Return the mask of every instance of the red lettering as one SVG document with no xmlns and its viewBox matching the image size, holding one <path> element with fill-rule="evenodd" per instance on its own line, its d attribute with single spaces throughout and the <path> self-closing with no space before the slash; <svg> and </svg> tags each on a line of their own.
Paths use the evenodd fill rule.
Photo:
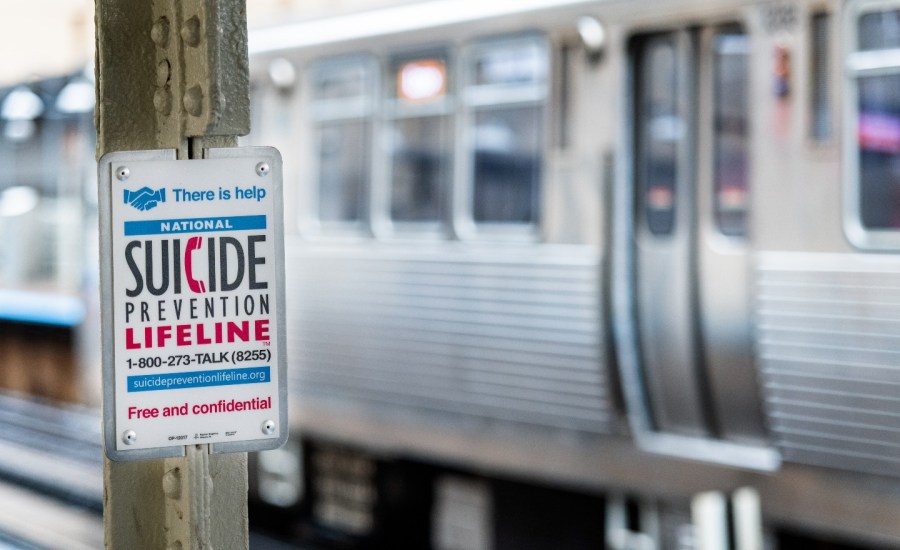
<svg viewBox="0 0 900 550">
<path fill-rule="evenodd" d="M 197 344 L 199 345 L 212 343 L 211 339 L 205 337 L 204 330 L 204 325 L 200 323 L 197 327 Z"/>
<path fill-rule="evenodd" d="M 249 341 L 249 323 L 246 321 L 241 321 L 240 325 L 233 322 L 228 322 L 227 331 L 227 340 L 229 343 L 234 342 L 236 336 L 242 341 Z"/>
<path fill-rule="evenodd" d="M 252 321 L 252 328 L 250 320 L 219 322 L 212 323 L 212 337 L 210 337 L 210 323 L 148 326 L 144 327 L 144 338 L 142 342 L 136 338 L 135 329 L 129 326 L 125 330 L 125 346 L 127 350 L 158 348 L 174 345 L 181 347 L 196 345 L 257 341 L 269 341 L 271 335 L 270 319 L 257 319 Z M 173 343 L 168 344 L 171 339 Z"/>
<path fill-rule="evenodd" d="M 141 345 L 139 342 L 135 342 L 134 339 L 133 328 L 126 328 L 126 349 L 140 349 Z"/>
<path fill-rule="evenodd" d="M 159 414 L 159 410 L 156 408 L 139 408 L 132 406 L 128 409 L 128 419 L 137 418 L 157 418 Z"/>
<path fill-rule="evenodd" d="M 184 346 L 191 345 L 191 325 L 183 324 L 181 325 L 176 325 L 176 342 L 178 346 Z"/>
<path fill-rule="evenodd" d="M 269 340 L 269 319 L 259 319 L 254 322 L 255 330 L 255 334 L 254 339 L 257 341 L 265 341 Z"/>
<path fill-rule="evenodd" d="M 162 325 L 157 327 L 157 347 L 165 347 L 165 341 L 171 338 L 171 325 Z"/>
</svg>

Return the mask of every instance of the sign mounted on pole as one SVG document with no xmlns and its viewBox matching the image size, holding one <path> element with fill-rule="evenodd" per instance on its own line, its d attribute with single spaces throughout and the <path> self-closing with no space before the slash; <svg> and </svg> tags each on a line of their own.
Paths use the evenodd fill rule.
<svg viewBox="0 0 900 550">
<path fill-rule="evenodd" d="M 184 445 L 210 444 L 211 452 L 255 451 L 279 447 L 287 438 L 284 272 L 281 156 L 273 147 L 210 149 L 203 160 L 175 160 L 175 151 L 114 152 L 100 159 L 101 292 L 102 296 L 104 427 L 106 454 L 115 461 L 184 455 Z"/>
</svg>

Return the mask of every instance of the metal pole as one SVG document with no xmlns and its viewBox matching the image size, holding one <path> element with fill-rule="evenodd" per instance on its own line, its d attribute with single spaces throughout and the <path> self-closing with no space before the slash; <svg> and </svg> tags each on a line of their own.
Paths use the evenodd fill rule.
<svg viewBox="0 0 900 550">
<path fill-rule="evenodd" d="M 206 148 L 236 146 L 237 136 L 249 132 L 249 82 L 247 51 L 246 0 L 155 0 L 146 3 L 129 0 L 96 0 L 97 157 L 108 152 L 175 148 L 179 159 L 202 158 Z M 112 549 L 233 549 L 248 548 L 247 487 L 247 453 L 210 454 L 206 445 L 187 446 L 185 457 L 129 462 L 104 461 L 104 498 L 105 546 Z"/>
</svg>

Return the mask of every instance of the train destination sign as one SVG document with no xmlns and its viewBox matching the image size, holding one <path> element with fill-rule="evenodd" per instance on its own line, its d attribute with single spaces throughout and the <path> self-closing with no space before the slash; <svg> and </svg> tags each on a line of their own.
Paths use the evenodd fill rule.
<svg viewBox="0 0 900 550">
<path fill-rule="evenodd" d="M 285 328 L 281 156 L 273 147 L 211 149 L 204 160 L 175 160 L 175 151 L 114 152 L 103 157 L 99 164 L 101 187 L 101 267 L 104 407 L 104 431 L 107 455 L 115 461 L 184 455 L 184 445 L 210 443 L 213 452 L 262 450 L 278 447 L 287 439 Z"/>
</svg>

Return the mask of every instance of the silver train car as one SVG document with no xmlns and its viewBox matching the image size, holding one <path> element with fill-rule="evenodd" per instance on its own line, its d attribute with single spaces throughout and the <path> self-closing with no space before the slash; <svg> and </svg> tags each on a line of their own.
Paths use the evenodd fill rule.
<svg viewBox="0 0 900 550">
<path fill-rule="evenodd" d="M 469 2 L 434 0 L 251 32 L 253 142 L 277 146 L 284 155 L 292 441 L 285 449 L 259 455 L 252 473 L 253 499 L 296 536 L 337 547 L 530 548 L 868 548 L 900 545 L 900 293 L 900 4 L 887 0 L 801 0 L 790 2 L 667 0 L 655 2 L 544 0 Z"/>
</svg>

